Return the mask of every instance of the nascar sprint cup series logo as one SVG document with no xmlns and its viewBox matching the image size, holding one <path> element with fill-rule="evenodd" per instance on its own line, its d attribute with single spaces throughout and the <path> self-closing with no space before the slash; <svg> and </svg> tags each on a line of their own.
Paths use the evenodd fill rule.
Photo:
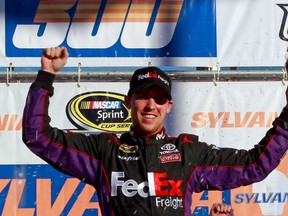
<svg viewBox="0 0 288 216">
<path fill-rule="evenodd" d="M 125 96 L 120 94 L 107 92 L 86 92 L 88 93 L 81 94 L 74 97 L 69 101 L 66 108 L 66 112 L 69 119 L 72 123 L 75 126 L 79 129 L 86 130 L 97 130 L 113 132 L 121 132 L 128 131 L 130 127 L 131 123 L 130 110 L 125 106 L 124 99 Z"/>
</svg>

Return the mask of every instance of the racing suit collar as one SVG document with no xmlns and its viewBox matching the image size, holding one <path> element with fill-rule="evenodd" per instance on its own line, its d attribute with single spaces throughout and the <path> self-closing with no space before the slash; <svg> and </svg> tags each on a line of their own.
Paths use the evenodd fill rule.
<svg viewBox="0 0 288 216">
<path fill-rule="evenodd" d="M 133 140 L 136 141 L 144 142 L 146 145 L 151 144 L 163 139 L 167 136 L 165 130 L 165 128 L 161 128 L 163 129 L 159 132 L 155 134 L 145 135 L 147 136 L 138 135 L 136 131 L 135 131 L 132 126 L 130 129 L 130 134 Z"/>
</svg>

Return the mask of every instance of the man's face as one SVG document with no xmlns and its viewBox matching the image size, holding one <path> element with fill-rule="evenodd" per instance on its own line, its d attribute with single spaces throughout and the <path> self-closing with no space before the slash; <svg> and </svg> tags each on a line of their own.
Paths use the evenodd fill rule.
<svg viewBox="0 0 288 216">
<path fill-rule="evenodd" d="M 166 114 L 169 113 L 172 107 L 173 101 L 168 99 L 167 95 L 163 89 L 156 86 L 151 86 L 153 87 L 148 87 L 140 91 L 133 93 L 131 97 L 127 96 L 125 97 L 126 106 L 131 109 L 132 123 L 133 129 L 137 132 L 142 135 L 155 134 L 159 132 L 162 128 Z"/>
</svg>

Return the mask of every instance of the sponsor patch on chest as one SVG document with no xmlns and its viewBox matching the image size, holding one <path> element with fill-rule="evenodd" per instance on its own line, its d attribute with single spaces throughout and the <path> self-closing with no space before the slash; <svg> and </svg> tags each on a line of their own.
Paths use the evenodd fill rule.
<svg viewBox="0 0 288 216">
<path fill-rule="evenodd" d="M 161 163 L 174 162 L 181 161 L 181 155 L 179 151 L 174 144 L 170 143 L 166 143 L 168 144 L 164 144 L 161 148 L 161 151 L 159 152 L 159 156 L 158 156 L 161 162 Z"/>
<path fill-rule="evenodd" d="M 117 156 L 118 158 L 119 159 L 125 161 L 137 161 L 141 158 L 140 157 L 138 154 L 138 146 L 134 145 L 135 146 L 131 146 L 126 144 L 122 144 L 119 146 L 119 150 L 120 150 Z"/>
</svg>

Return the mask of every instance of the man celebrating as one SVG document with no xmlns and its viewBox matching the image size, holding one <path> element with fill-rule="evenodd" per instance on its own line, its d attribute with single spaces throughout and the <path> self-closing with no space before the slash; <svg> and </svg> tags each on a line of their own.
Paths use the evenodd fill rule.
<svg viewBox="0 0 288 216">
<path fill-rule="evenodd" d="M 173 104 L 171 93 L 172 84 L 169 76 L 157 67 L 147 67 L 136 70 L 130 80 L 130 88 L 125 99 L 126 106 L 131 109 L 132 125 L 129 132 L 124 133 L 119 137 L 112 133 L 86 134 L 74 134 L 50 126 L 50 118 L 48 114 L 49 99 L 53 94 L 53 81 L 57 72 L 67 63 L 68 53 L 65 47 L 47 48 L 43 53 L 41 60 L 41 69 L 30 89 L 28 94 L 23 117 L 23 140 L 29 149 L 48 163 L 60 171 L 75 177 L 95 187 L 103 216 L 121 215 L 125 216 L 168 215 L 191 215 L 192 193 L 207 190 L 222 190 L 234 188 L 263 180 L 278 164 L 288 148 L 288 109 L 286 105 L 279 117 L 275 119 L 273 126 L 259 143 L 249 150 L 241 150 L 229 148 L 221 148 L 199 141 L 197 135 L 187 134 L 181 134 L 177 137 L 168 137 L 163 126 L 166 115 L 170 112 Z M 128 157 L 132 160 L 124 160 Z"/>
</svg>

